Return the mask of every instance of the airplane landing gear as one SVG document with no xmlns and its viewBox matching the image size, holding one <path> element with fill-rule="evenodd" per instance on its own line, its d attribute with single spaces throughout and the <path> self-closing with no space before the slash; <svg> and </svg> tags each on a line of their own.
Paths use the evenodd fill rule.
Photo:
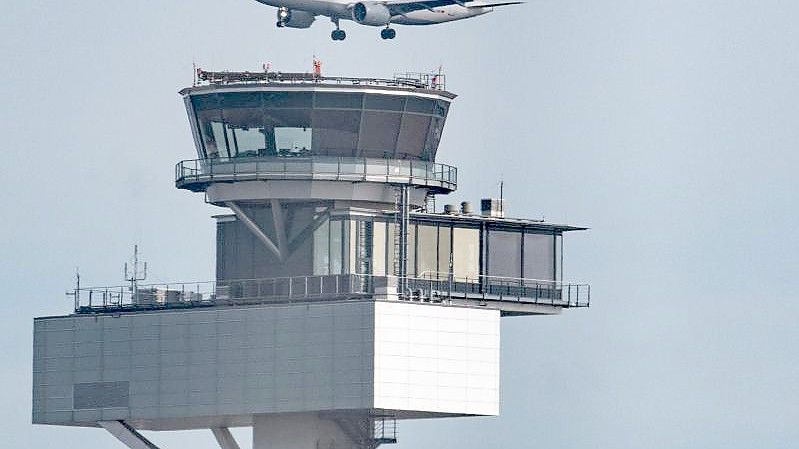
<svg viewBox="0 0 799 449">
<path fill-rule="evenodd" d="M 344 30 L 339 29 L 339 19 L 335 18 L 335 19 L 331 18 L 331 21 L 335 24 L 336 28 L 336 29 L 331 32 L 331 36 L 332 40 L 337 41 L 342 41 L 346 38 L 346 34 Z"/>
<path fill-rule="evenodd" d="M 393 29 L 388 27 L 382 30 L 381 31 L 381 38 L 385 40 L 388 39 L 394 39 L 396 35 L 396 31 Z"/>
<path fill-rule="evenodd" d="M 287 7 L 281 7 L 279 9 L 278 7 L 277 17 L 278 19 L 276 25 L 279 29 L 285 27 L 285 22 L 289 19 L 290 13 Z"/>
</svg>

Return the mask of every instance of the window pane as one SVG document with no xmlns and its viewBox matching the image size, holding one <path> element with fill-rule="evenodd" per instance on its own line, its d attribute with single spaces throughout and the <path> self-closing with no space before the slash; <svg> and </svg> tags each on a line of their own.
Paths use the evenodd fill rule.
<svg viewBox="0 0 799 449">
<path fill-rule="evenodd" d="M 450 272 L 451 240 L 451 228 L 441 226 L 443 227 L 439 227 L 438 244 L 438 266 L 439 278 L 444 279 L 448 278 Z"/>
<path fill-rule="evenodd" d="M 468 280 L 474 282 L 478 280 L 479 270 L 479 229 L 454 228 L 453 243 L 453 276 L 460 280 Z"/>
<path fill-rule="evenodd" d="M 405 104 L 405 97 L 374 94 L 366 94 L 365 100 L 364 109 L 388 110 L 391 111 L 402 111 Z"/>
<path fill-rule="evenodd" d="M 362 118 L 363 123 L 362 126 L 363 132 L 360 138 L 358 147 L 364 156 L 380 158 L 394 155 L 399 130 L 401 114 L 392 112 L 364 112 Z"/>
<path fill-rule="evenodd" d="M 318 227 L 314 232 L 314 243 L 313 247 L 314 261 L 314 275 L 325 275 L 330 274 L 330 254 L 329 243 L 330 223 L 327 219 L 323 224 Z"/>
<path fill-rule="evenodd" d="M 416 244 L 416 225 L 411 224 L 408 228 L 407 243 L 408 243 L 407 256 L 408 254 L 407 267 L 407 275 L 415 275 L 419 272 L 416 268 L 416 255 L 417 251 Z"/>
<path fill-rule="evenodd" d="M 427 277 L 436 277 L 438 273 L 437 261 L 438 257 L 437 244 L 437 227 L 429 225 L 418 225 L 417 275 Z"/>
<path fill-rule="evenodd" d="M 436 117 L 432 117 L 424 149 L 425 160 L 434 160 L 444 127 L 444 118 Z"/>
<path fill-rule="evenodd" d="M 384 276 L 386 272 L 386 223 L 378 222 L 374 222 L 373 231 L 373 245 L 372 249 L 373 263 L 373 274 L 379 276 Z"/>
<path fill-rule="evenodd" d="M 395 244 L 396 232 L 397 225 L 393 222 L 389 222 L 387 225 L 387 263 L 386 268 L 387 274 L 392 275 L 397 275 L 395 267 L 395 252 L 396 248 Z M 412 271 L 412 265 L 409 265 L 409 271 Z"/>
<path fill-rule="evenodd" d="M 429 114 L 433 112 L 433 100 L 423 98 L 413 97 L 408 97 L 406 107 L 406 111 L 420 113 L 427 113 Z"/>
<path fill-rule="evenodd" d="M 343 223 L 339 220 L 330 220 L 330 274 L 342 274 L 343 260 Z"/>
<path fill-rule="evenodd" d="M 310 108 L 312 105 L 312 94 L 308 92 L 263 92 L 263 104 L 268 107 L 273 108 Z"/>
<path fill-rule="evenodd" d="M 529 279 L 548 280 L 554 280 L 554 260 L 555 256 L 554 245 L 554 236 L 550 234 L 533 234 L 529 233 L 524 235 L 524 277 Z"/>
<path fill-rule="evenodd" d="M 489 231 L 488 246 L 488 276 L 508 277 L 517 278 L 521 277 L 521 234 L 513 232 L 499 231 Z"/>
<path fill-rule="evenodd" d="M 282 155 L 293 154 L 298 154 L 308 153 L 311 148 L 311 141 L 312 133 L 310 128 L 290 127 L 275 127 L 274 130 L 275 141 L 278 153 Z"/>
<path fill-rule="evenodd" d="M 361 119 L 361 111 L 314 110 L 313 115 L 313 139 L 312 139 L 314 154 L 345 156 L 353 156 L 353 152 L 357 146 L 358 135 Z"/>
<path fill-rule="evenodd" d="M 397 158 L 418 158 L 424 148 L 429 130 L 431 117 L 425 115 L 403 114 L 402 117 L 399 137 L 397 143 Z"/>
<path fill-rule="evenodd" d="M 362 109 L 363 94 L 347 93 L 321 93 L 317 92 L 315 96 L 315 107 L 320 108 L 354 109 Z"/>
</svg>

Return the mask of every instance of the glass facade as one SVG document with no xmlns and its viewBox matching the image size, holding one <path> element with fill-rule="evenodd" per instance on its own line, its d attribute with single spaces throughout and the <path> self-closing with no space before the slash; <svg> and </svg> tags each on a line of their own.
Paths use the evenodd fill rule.
<svg viewBox="0 0 799 449">
<path fill-rule="evenodd" d="M 330 275 L 343 273 L 344 259 L 343 261 L 344 253 L 343 249 L 345 243 L 343 222 L 340 220 L 326 220 L 314 230 L 313 239 L 313 275 Z"/>
<path fill-rule="evenodd" d="M 555 280 L 555 266 L 556 262 L 555 253 L 555 239 L 553 234 L 540 234 L 528 233 L 524 235 L 524 258 L 523 277 L 528 279 L 545 280 Z"/>
<path fill-rule="evenodd" d="M 292 238 L 307 227 L 308 237 L 291 251 L 286 261 L 281 262 L 242 224 L 234 219 L 219 223 L 217 248 L 218 274 L 222 279 L 255 279 L 307 274 L 320 275 L 352 274 L 395 275 L 397 223 L 384 217 L 351 217 L 334 215 L 314 224 L 314 208 L 300 207 L 292 210 L 294 230 L 288 234 Z M 474 224 L 447 220 L 443 221 L 421 221 L 410 224 L 408 231 L 408 274 L 413 277 L 444 280 L 451 276 L 457 282 L 486 282 L 485 277 L 554 281 L 562 278 L 561 243 L 563 238 L 553 230 L 493 229 L 490 225 L 479 228 Z M 269 208 L 251 208 L 248 212 L 263 228 L 268 235 L 273 235 Z M 255 271 L 242 271 L 242 267 L 257 267 Z"/>
<path fill-rule="evenodd" d="M 423 225 L 419 224 L 417 228 L 416 261 L 416 276 L 436 278 L 439 270 L 437 265 L 438 257 L 438 231 L 437 226 L 431 225 Z"/>
<path fill-rule="evenodd" d="M 522 234 L 518 232 L 490 230 L 488 236 L 486 252 L 488 256 L 488 276 L 518 278 L 522 277 L 521 268 L 521 238 Z"/>
<path fill-rule="evenodd" d="M 449 107 L 448 101 L 411 96 L 363 93 L 249 91 L 202 93 L 191 95 L 189 103 L 192 125 L 202 147 L 198 149 L 201 158 L 236 158 L 243 157 L 325 155 L 334 156 L 434 160 Z"/>
<path fill-rule="evenodd" d="M 473 282 L 477 282 L 480 272 L 479 260 L 480 254 L 479 242 L 480 234 L 479 229 L 463 228 L 454 227 L 452 231 L 453 233 L 452 271 L 455 278 Z"/>
</svg>

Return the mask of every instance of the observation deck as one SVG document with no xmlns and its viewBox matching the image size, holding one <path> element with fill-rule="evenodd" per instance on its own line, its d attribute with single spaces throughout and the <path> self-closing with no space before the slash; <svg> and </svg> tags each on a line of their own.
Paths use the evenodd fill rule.
<svg viewBox="0 0 799 449">
<path fill-rule="evenodd" d="M 199 158 L 178 163 L 176 169 L 176 187 L 196 192 L 205 192 L 208 202 L 222 206 L 234 201 L 253 203 L 276 200 L 306 201 L 329 200 L 370 207 L 380 204 L 383 209 L 393 207 L 397 187 L 409 188 L 408 201 L 413 207 L 421 207 L 430 195 L 452 193 L 457 187 L 457 168 L 435 161 L 453 94 L 445 90 L 443 74 L 399 74 L 392 78 L 325 77 L 314 74 L 271 72 L 219 72 L 199 71 L 194 86 L 181 90 Z"/>
<path fill-rule="evenodd" d="M 233 158 L 224 158 L 189 160 L 182 161 L 176 165 L 176 187 L 196 192 L 205 191 L 211 183 L 221 182 L 287 180 L 372 182 L 421 187 L 435 194 L 447 194 L 457 189 L 457 168 L 444 164 L 410 160 L 341 157 L 299 157 Z"/>
</svg>

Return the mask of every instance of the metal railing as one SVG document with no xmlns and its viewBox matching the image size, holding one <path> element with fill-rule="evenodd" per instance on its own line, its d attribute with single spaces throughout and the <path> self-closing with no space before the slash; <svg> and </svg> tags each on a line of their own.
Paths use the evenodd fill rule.
<svg viewBox="0 0 799 449">
<path fill-rule="evenodd" d="M 358 274 L 341 274 L 337 275 L 319 275 L 273 278 L 197 282 L 126 285 L 107 287 L 76 288 L 67 293 L 74 298 L 74 305 L 76 313 L 113 312 L 235 305 L 320 301 L 361 298 L 375 294 L 375 285 L 391 285 L 386 276 L 377 276 Z M 453 298 L 459 298 L 488 301 L 509 301 L 532 304 L 541 304 L 562 307 L 588 307 L 590 303 L 590 286 L 586 284 L 565 284 L 560 282 L 480 276 L 475 278 L 440 277 L 427 274 L 421 277 L 408 277 L 405 281 L 406 288 L 404 292 L 397 292 L 397 298 L 402 300 L 440 302 Z"/>
<path fill-rule="evenodd" d="M 254 180 L 324 180 L 361 182 L 365 181 L 426 186 L 437 190 L 441 193 L 454 191 L 457 187 L 457 168 L 445 164 L 413 160 L 318 156 L 302 157 L 259 156 L 255 157 L 219 158 L 185 160 L 178 163 L 175 169 L 176 187 L 201 192 L 209 183 Z"/>
<path fill-rule="evenodd" d="M 416 72 L 398 73 L 391 79 L 383 78 L 363 77 L 327 76 L 315 73 L 293 72 L 266 72 L 206 71 L 201 69 L 196 72 L 194 85 L 209 84 L 230 84 L 275 83 L 300 84 L 311 83 L 382 86 L 437 90 L 446 90 L 445 75 L 441 73 L 420 73 Z"/>
<path fill-rule="evenodd" d="M 404 295 L 415 299 L 446 298 L 451 297 L 478 298 L 486 300 L 513 301 L 526 303 L 555 305 L 565 307 L 590 307 L 590 284 L 578 283 L 565 283 L 560 281 L 481 275 L 470 277 L 460 277 L 442 272 L 425 272 L 416 277 L 407 278 L 407 290 Z"/>
<path fill-rule="evenodd" d="M 390 417 L 376 417 L 373 422 L 373 439 L 375 446 L 382 444 L 395 444 L 397 441 L 397 429 L 396 418 Z"/>
<path fill-rule="evenodd" d="M 371 276 L 351 274 L 336 275 L 304 276 L 261 279 L 252 279 L 180 283 L 140 284 L 135 287 L 128 285 L 108 287 L 92 287 L 75 289 L 67 293 L 74 298 L 76 312 L 81 313 L 100 311 L 113 311 L 163 309 L 227 305 L 305 301 L 319 298 L 334 299 L 357 297 L 369 294 L 373 291 Z"/>
</svg>

